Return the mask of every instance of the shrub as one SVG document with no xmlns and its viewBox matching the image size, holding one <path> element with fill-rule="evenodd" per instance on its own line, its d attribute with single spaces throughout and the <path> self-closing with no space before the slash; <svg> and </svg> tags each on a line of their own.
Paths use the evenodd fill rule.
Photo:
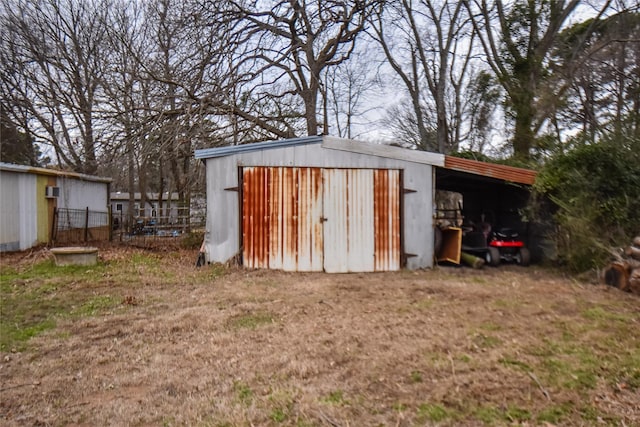
<svg viewBox="0 0 640 427">
<path fill-rule="evenodd" d="M 553 203 L 552 214 L 557 227 L 551 238 L 556 242 L 560 259 L 574 272 L 581 272 L 603 264 L 609 256 L 611 247 L 627 245 L 632 237 L 640 231 L 638 220 L 640 216 L 640 141 L 632 139 L 608 138 L 596 144 L 583 145 L 568 152 L 557 155 L 545 164 L 536 181 L 533 210 L 540 214 L 544 203 L 539 202 L 544 197 Z"/>
<path fill-rule="evenodd" d="M 186 249 L 198 249 L 200 248 L 204 238 L 204 232 L 198 231 L 193 231 L 184 235 L 181 242 L 181 246 Z"/>
</svg>

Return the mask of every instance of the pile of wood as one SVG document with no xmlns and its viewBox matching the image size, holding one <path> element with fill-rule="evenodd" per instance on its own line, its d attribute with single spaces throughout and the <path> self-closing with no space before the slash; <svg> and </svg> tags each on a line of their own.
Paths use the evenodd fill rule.
<svg viewBox="0 0 640 427">
<path fill-rule="evenodd" d="M 623 250 L 622 253 L 616 256 L 616 260 L 611 262 L 608 267 L 604 270 L 603 276 L 603 280 L 605 284 L 616 287 L 622 290 L 640 294 L 640 236 L 636 236 L 633 240 L 631 245 Z"/>
</svg>

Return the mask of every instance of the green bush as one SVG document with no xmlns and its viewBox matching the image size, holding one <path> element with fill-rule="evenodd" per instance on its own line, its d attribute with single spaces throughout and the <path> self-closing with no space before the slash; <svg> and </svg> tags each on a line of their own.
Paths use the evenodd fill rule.
<svg viewBox="0 0 640 427">
<path fill-rule="evenodd" d="M 560 258 L 573 272 L 582 272 L 601 265 L 610 257 L 610 248 L 627 245 L 633 237 L 640 232 L 640 141 L 627 138 L 608 138 L 596 144 L 582 145 L 568 152 L 557 155 L 547 162 L 538 176 L 535 186 L 534 209 L 539 215 L 542 206 L 541 199 L 552 201 L 553 218 L 557 226 L 551 238 L 555 240 Z"/>
<path fill-rule="evenodd" d="M 204 238 L 204 232 L 198 231 L 191 231 L 183 236 L 181 243 L 181 246 L 186 249 L 198 249 L 200 248 Z"/>
</svg>

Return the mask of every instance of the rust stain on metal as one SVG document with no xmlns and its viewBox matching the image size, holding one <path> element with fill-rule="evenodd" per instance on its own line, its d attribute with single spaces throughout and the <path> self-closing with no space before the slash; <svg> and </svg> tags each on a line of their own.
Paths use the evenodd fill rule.
<svg viewBox="0 0 640 427">
<path fill-rule="evenodd" d="M 465 172 L 471 173 L 503 180 L 511 182 L 529 185 L 534 185 L 537 172 L 532 170 L 477 161 L 476 160 L 464 159 L 446 155 L 445 158 L 445 168 Z"/>
<path fill-rule="evenodd" d="M 268 236 L 269 246 L 269 265 L 277 265 L 282 263 L 282 251 L 278 244 L 279 240 L 277 237 L 282 233 L 281 226 L 280 228 L 281 222 L 280 201 L 282 197 L 282 180 L 279 178 L 282 172 L 280 169 L 272 168 L 269 171 L 269 220 Z"/>
<path fill-rule="evenodd" d="M 322 271 L 322 259 L 321 188 L 321 169 L 314 168 L 244 167 L 243 172 L 243 204 L 242 213 L 244 265 L 250 268 L 271 268 L 289 270 Z"/>
<path fill-rule="evenodd" d="M 399 171 L 395 170 L 376 170 L 374 174 L 374 223 L 375 253 L 375 271 L 386 271 L 399 269 L 400 259 L 400 222 L 399 213 L 400 201 L 399 197 L 400 193 Z"/>
<path fill-rule="evenodd" d="M 322 190 L 322 172 L 320 168 L 313 168 L 310 175 L 311 181 L 311 195 L 310 206 L 312 206 L 311 215 L 310 219 L 313 225 L 311 246 L 312 248 L 310 255 L 311 259 L 312 270 L 323 270 L 323 250 L 324 246 L 323 231 Z"/>
<path fill-rule="evenodd" d="M 327 266 L 324 262 L 327 249 L 333 254 L 341 254 L 334 262 L 362 271 L 382 271 L 399 269 L 400 259 L 400 187 L 399 170 L 326 170 L 314 168 L 246 167 L 243 169 L 242 222 L 243 250 L 244 265 L 250 268 L 271 268 L 298 271 L 321 271 Z M 326 228 L 331 225 L 329 247 L 325 246 Z M 332 197 L 326 198 L 328 188 Z"/>
</svg>

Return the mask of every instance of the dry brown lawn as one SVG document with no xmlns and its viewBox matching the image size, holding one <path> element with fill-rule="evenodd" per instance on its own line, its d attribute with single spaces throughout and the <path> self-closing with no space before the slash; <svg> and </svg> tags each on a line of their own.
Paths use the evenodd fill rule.
<svg viewBox="0 0 640 427">
<path fill-rule="evenodd" d="M 539 267 L 504 266 L 480 270 L 447 267 L 427 271 L 339 275 L 254 271 L 216 266 L 194 269 L 195 251 L 152 252 L 133 249 L 104 248 L 97 268 L 55 268 L 44 253 L 16 255 L 2 259 L 2 296 L 3 348 L 0 354 L 0 425 L 268 426 L 575 425 L 640 425 L 640 298 L 615 289 L 580 283 Z"/>
</svg>

